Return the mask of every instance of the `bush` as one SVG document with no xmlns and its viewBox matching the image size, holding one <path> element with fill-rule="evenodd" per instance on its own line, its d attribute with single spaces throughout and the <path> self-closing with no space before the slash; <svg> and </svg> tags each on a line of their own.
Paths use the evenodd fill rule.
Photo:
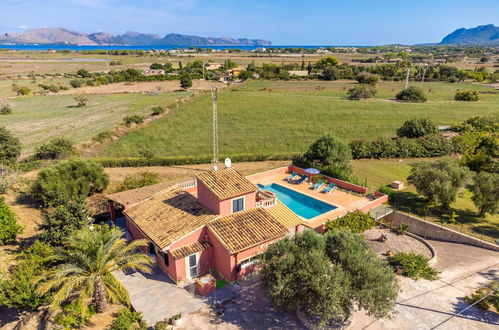
<svg viewBox="0 0 499 330">
<path fill-rule="evenodd" d="M 78 200 L 74 201 L 69 201 L 65 204 L 42 211 L 43 219 L 41 227 L 43 231 L 40 235 L 41 240 L 48 243 L 53 246 L 60 245 L 75 231 L 85 227 L 89 222 L 89 216 L 90 212 L 87 209 L 83 200 Z"/>
<path fill-rule="evenodd" d="M 378 188 L 377 191 L 383 194 L 390 196 L 395 192 L 395 190 L 389 186 L 382 186 Z"/>
<path fill-rule="evenodd" d="M 23 86 L 19 88 L 19 95 L 27 96 L 28 95 L 32 92 L 31 91 L 28 87 L 25 86 Z"/>
<path fill-rule="evenodd" d="M 38 285 L 34 283 L 36 278 L 48 270 L 54 260 L 46 258 L 53 253 L 53 249 L 48 245 L 39 241 L 35 241 L 33 245 L 21 252 L 19 259 L 16 265 L 10 269 L 10 274 L 3 278 L 0 275 L 0 306 L 4 306 L 21 310 L 34 310 L 49 300 L 49 295 L 44 295 L 40 296 L 36 291 Z"/>
<path fill-rule="evenodd" d="M 154 63 L 150 65 L 150 69 L 153 70 L 160 70 L 164 69 L 163 65 L 159 63 Z"/>
<path fill-rule="evenodd" d="M 113 135 L 112 131 L 105 131 L 98 133 L 96 136 L 92 137 L 92 141 L 100 142 L 101 144 L 105 140 L 109 138 Z"/>
<path fill-rule="evenodd" d="M 360 85 L 361 84 L 375 85 L 379 82 L 379 78 L 380 79 L 378 75 L 369 73 L 367 72 L 363 72 L 359 74 L 358 74 L 356 78 L 356 79 Z"/>
<path fill-rule="evenodd" d="M 114 314 L 115 317 L 110 326 L 110 330 L 127 330 L 145 326 L 142 318 L 142 314 L 139 312 L 134 312 L 129 309 L 131 308 L 122 308 L 118 313 Z"/>
<path fill-rule="evenodd" d="M 412 119 L 405 121 L 401 127 L 396 131 L 398 137 L 416 138 L 419 137 L 437 134 L 439 133 L 439 129 L 430 119 L 422 118 L 412 118 Z"/>
<path fill-rule="evenodd" d="M 355 100 L 366 99 L 374 97 L 376 95 L 376 91 L 375 87 L 371 85 L 361 84 L 360 84 L 351 89 L 348 90 L 347 95 L 349 99 Z"/>
<path fill-rule="evenodd" d="M 0 115 L 5 115 L 12 114 L 13 110 L 12 104 L 9 102 L 5 100 L 0 100 Z"/>
<path fill-rule="evenodd" d="M 457 123 L 451 126 L 451 130 L 458 132 L 471 132 L 480 131 L 499 132 L 499 114 L 498 113 L 487 116 L 478 116 L 470 118 L 465 121 L 461 123 Z"/>
<path fill-rule="evenodd" d="M 88 70 L 84 69 L 80 69 L 77 71 L 77 75 L 80 77 L 84 78 L 88 78 L 92 77 L 92 75 Z"/>
<path fill-rule="evenodd" d="M 186 89 L 192 87 L 192 79 L 189 74 L 185 74 L 185 73 L 181 75 L 180 80 L 180 84 L 181 88 Z"/>
<path fill-rule="evenodd" d="M 20 155 L 21 151 L 21 145 L 19 139 L 14 136 L 5 128 L 0 126 L 0 163 L 11 164 L 15 162 Z"/>
<path fill-rule="evenodd" d="M 35 149 L 34 159 L 39 159 L 37 160 L 46 159 L 63 159 L 68 157 L 74 154 L 75 150 L 72 142 L 67 139 L 63 138 L 55 138 L 40 146 Z"/>
<path fill-rule="evenodd" d="M 138 188 L 155 184 L 159 183 L 159 174 L 155 172 L 144 172 L 134 175 L 130 175 L 125 178 L 118 186 L 115 190 L 115 192 L 120 192 L 124 191 Z"/>
<path fill-rule="evenodd" d="M 54 319 L 54 323 L 61 326 L 65 329 L 72 329 L 79 328 L 87 324 L 90 320 L 91 316 L 95 314 L 95 309 L 91 306 L 84 306 L 76 301 L 73 301 L 63 307 L 61 312 L 56 315 Z"/>
<path fill-rule="evenodd" d="M 152 113 L 150 114 L 154 116 L 162 114 L 166 111 L 165 110 L 164 108 L 160 106 L 157 106 L 152 108 Z"/>
<path fill-rule="evenodd" d="M 438 277 L 438 272 L 434 269 L 428 264 L 428 259 L 421 255 L 410 253 L 397 252 L 392 256 L 388 258 L 389 264 L 395 269 L 401 269 L 403 275 L 411 278 L 417 280 L 421 278 L 429 280 L 436 280 Z"/>
<path fill-rule="evenodd" d="M 413 86 L 409 86 L 408 88 L 403 90 L 396 94 L 396 99 L 401 101 L 414 102 L 419 103 L 426 102 L 427 100 L 423 92 L 420 88 Z"/>
<path fill-rule="evenodd" d="M 479 96 L 477 91 L 467 90 L 462 90 L 464 91 L 457 90 L 454 97 L 456 101 L 473 101 L 471 102 L 477 101 L 479 100 Z"/>
<path fill-rule="evenodd" d="M 79 79 L 74 79 L 69 81 L 70 85 L 74 88 L 79 88 L 83 86 L 84 82 L 83 80 Z"/>
<path fill-rule="evenodd" d="M 493 215 L 497 213 L 499 209 L 499 173 L 494 173 L 481 172 L 474 175 L 473 182 L 469 187 L 471 192 L 473 193 L 472 200 L 475 205 L 479 211 L 479 216 L 484 216 L 487 212 Z"/>
<path fill-rule="evenodd" d="M 108 176 L 101 165 L 95 161 L 80 159 L 73 159 L 60 162 L 56 165 L 40 170 L 36 179 L 30 187 L 30 195 L 41 203 L 43 207 L 54 207 L 86 197 L 95 192 L 100 192 L 106 188 L 109 182 Z"/>
<path fill-rule="evenodd" d="M 118 66 L 123 64 L 121 60 L 112 60 L 110 63 L 111 66 Z"/>
<path fill-rule="evenodd" d="M 359 211 L 354 211 L 348 213 L 342 217 L 337 219 L 331 220 L 326 223 L 326 231 L 341 230 L 348 230 L 354 233 L 361 233 L 371 228 L 375 225 L 375 221 L 369 214 Z"/>
<path fill-rule="evenodd" d="M 17 217 L 13 210 L 5 203 L 4 197 L 0 197 L 0 245 L 8 243 L 16 239 L 17 235 L 22 232 L 22 228 L 17 222 Z"/>
<path fill-rule="evenodd" d="M 311 144 L 308 151 L 302 155 L 293 159 L 293 164 L 305 168 L 311 167 L 316 168 L 326 175 L 344 180 L 348 180 L 350 177 L 352 172 L 351 165 L 352 155 L 349 146 L 345 144 L 330 134 L 324 134 Z"/>
<path fill-rule="evenodd" d="M 77 106 L 80 107 L 85 107 L 87 104 L 89 99 L 87 95 L 82 93 L 83 94 L 76 95 L 74 98 L 74 99 L 77 103 Z"/>
<path fill-rule="evenodd" d="M 489 310 L 496 313 L 499 313 L 499 281 L 495 280 L 497 281 L 493 281 L 486 286 L 481 288 L 469 296 L 466 296 L 464 299 L 470 304 L 475 304 L 475 306 L 483 310 Z"/>
<path fill-rule="evenodd" d="M 133 115 L 129 116 L 126 116 L 123 120 L 124 123 L 129 126 L 129 125 L 134 124 L 139 124 L 143 123 L 144 119 L 144 117 L 139 115 Z"/>
</svg>

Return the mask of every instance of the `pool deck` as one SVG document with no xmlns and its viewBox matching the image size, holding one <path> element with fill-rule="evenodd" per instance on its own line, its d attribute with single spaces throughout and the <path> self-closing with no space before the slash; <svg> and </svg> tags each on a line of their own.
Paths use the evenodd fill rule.
<svg viewBox="0 0 499 330">
<path fill-rule="evenodd" d="M 269 176 L 256 178 L 247 177 L 255 185 L 259 184 L 266 185 L 275 183 L 303 194 L 332 205 L 336 206 L 338 208 L 320 215 L 311 219 L 304 219 L 306 226 L 312 228 L 318 228 L 328 220 L 338 217 L 362 207 L 373 200 L 369 198 L 355 195 L 338 189 L 333 190 L 328 194 L 320 193 L 324 187 L 322 187 L 318 190 L 311 190 L 311 185 L 307 182 L 300 184 L 294 184 L 283 180 L 290 175 L 288 174 L 277 174 Z"/>
</svg>

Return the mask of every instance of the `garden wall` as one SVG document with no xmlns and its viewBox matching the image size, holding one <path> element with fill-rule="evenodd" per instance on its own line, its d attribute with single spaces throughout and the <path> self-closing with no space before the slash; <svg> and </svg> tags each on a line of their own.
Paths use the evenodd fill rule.
<svg viewBox="0 0 499 330">
<path fill-rule="evenodd" d="M 499 252 L 499 246 L 458 232 L 454 230 L 429 222 L 413 216 L 402 213 L 398 211 L 395 211 L 384 218 L 395 226 L 398 226 L 401 222 L 409 225 L 408 231 L 424 238 L 453 242 L 475 246 Z"/>
</svg>

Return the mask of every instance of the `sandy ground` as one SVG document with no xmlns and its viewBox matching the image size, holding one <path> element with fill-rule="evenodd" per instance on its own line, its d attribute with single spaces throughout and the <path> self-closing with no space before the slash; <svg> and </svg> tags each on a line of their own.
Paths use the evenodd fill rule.
<svg viewBox="0 0 499 330">
<path fill-rule="evenodd" d="M 129 82 L 117 83 L 99 86 L 90 86 L 66 90 L 58 92 L 57 95 L 69 95 L 85 93 L 86 94 L 112 94 L 135 93 L 148 93 L 156 91 L 160 91 L 164 92 L 181 90 L 180 83 L 177 79 L 174 81 L 138 82 Z M 196 91 L 207 90 L 212 86 L 216 86 L 222 88 L 226 86 L 224 83 L 218 82 L 199 80 L 193 80 L 193 85 L 188 91 Z"/>
<path fill-rule="evenodd" d="M 389 250 L 393 252 L 398 252 L 413 253 L 423 255 L 428 258 L 432 257 L 431 251 L 421 242 L 406 235 L 398 235 L 394 232 L 388 229 L 373 228 L 363 233 L 364 236 L 371 248 L 379 254 L 382 258 L 386 258 L 386 252 Z M 383 233 L 389 238 L 384 242 L 380 242 L 377 240 Z"/>
</svg>

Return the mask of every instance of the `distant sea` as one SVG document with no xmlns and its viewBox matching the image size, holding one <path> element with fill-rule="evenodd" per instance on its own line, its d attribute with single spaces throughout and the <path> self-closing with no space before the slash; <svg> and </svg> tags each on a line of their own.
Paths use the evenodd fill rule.
<svg viewBox="0 0 499 330">
<path fill-rule="evenodd" d="M 151 49 L 160 50 L 173 50 L 175 47 L 180 49 L 194 47 L 205 49 L 209 48 L 218 50 L 229 49 L 253 50 L 259 48 L 299 48 L 312 49 L 322 47 L 369 47 L 367 46 L 323 46 L 319 45 L 317 46 L 313 45 L 305 46 L 283 45 L 261 46 L 184 46 L 180 45 L 164 46 L 115 46 L 91 45 L 87 46 L 69 45 L 0 45 L 0 49 L 7 49 L 27 51 L 33 51 L 62 50 L 82 51 L 103 50 L 153 50 Z"/>
</svg>

